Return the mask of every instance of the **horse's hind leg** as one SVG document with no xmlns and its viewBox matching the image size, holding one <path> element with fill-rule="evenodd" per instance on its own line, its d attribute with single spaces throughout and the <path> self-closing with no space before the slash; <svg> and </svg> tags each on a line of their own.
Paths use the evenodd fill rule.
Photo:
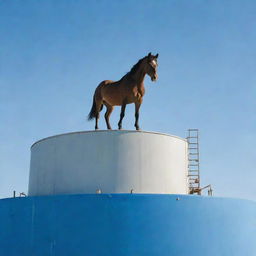
<svg viewBox="0 0 256 256">
<path fill-rule="evenodd" d="M 95 130 L 98 130 L 98 122 L 100 115 L 100 111 L 102 110 L 103 106 L 101 101 L 97 101 L 96 99 L 96 108 L 95 123 Z"/>
<path fill-rule="evenodd" d="M 125 115 L 126 102 L 125 104 L 125 101 L 122 105 L 121 109 L 120 118 L 119 123 L 118 121 L 118 126 L 119 130 L 122 129 L 122 121 Z"/>
<path fill-rule="evenodd" d="M 109 117 L 112 112 L 114 108 L 114 107 L 104 102 L 104 103 L 107 108 L 107 110 L 105 114 L 105 119 L 107 127 L 107 129 L 111 129 L 110 130 L 112 129 L 110 124 L 109 121 Z"/>
</svg>

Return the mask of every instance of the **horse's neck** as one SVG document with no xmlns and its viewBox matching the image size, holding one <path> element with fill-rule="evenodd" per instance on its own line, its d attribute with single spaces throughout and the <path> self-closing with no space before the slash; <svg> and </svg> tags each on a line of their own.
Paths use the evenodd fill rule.
<svg viewBox="0 0 256 256">
<path fill-rule="evenodd" d="M 139 69 L 134 75 L 134 79 L 136 82 L 136 86 L 139 88 L 143 88 L 144 86 L 144 81 L 146 73 L 143 69 Z"/>
</svg>

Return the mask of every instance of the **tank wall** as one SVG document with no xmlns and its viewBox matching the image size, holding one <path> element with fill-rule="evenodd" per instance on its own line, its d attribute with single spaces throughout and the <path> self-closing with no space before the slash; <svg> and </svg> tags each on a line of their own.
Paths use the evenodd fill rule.
<svg viewBox="0 0 256 256">
<path fill-rule="evenodd" d="M 187 175 L 187 144 L 186 140 L 173 136 L 147 132 L 125 131 L 93 131 L 67 134 L 51 137 L 38 142 L 31 147 L 31 161 L 29 187 L 29 195 L 73 194 L 82 193 L 95 193 L 98 188 L 104 193 L 129 193 L 132 189 L 134 193 L 152 193 L 169 194 L 173 193 L 186 194 L 188 190 Z"/>
<path fill-rule="evenodd" d="M 100 256 L 131 256 L 135 255 L 146 256 L 168 256 L 172 255 L 187 256 L 214 256 L 218 255 L 227 256 L 256 255 L 256 245 L 255 241 L 256 233 L 255 225 L 256 213 L 256 203 L 245 200 L 240 200 L 220 198 L 206 198 L 197 196 L 175 195 L 105 195 L 77 195 L 32 197 L 0 200 L 0 255 L 17 256 L 68 256 L 72 255 L 81 256 L 87 255 Z"/>
</svg>

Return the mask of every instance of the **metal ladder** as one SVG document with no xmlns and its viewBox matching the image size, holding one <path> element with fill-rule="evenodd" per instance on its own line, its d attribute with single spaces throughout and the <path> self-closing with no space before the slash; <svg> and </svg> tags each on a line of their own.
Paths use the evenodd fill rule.
<svg viewBox="0 0 256 256">
<path fill-rule="evenodd" d="M 199 151 L 199 130 L 197 129 L 188 129 L 188 134 L 187 138 L 188 146 L 188 176 L 189 190 L 189 194 L 196 194 L 201 195 L 200 180 L 200 172 Z"/>
</svg>

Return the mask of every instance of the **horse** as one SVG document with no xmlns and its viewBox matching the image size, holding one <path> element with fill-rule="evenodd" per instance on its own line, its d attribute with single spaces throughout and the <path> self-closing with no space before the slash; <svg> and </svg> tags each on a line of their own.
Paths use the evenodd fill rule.
<svg viewBox="0 0 256 256">
<path fill-rule="evenodd" d="M 150 76 L 152 81 L 156 81 L 158 77 L 157 73 L 157 69 L 158 63 L 157 64 L 158 54 L 155 55 L 155 56 L 150 53 L 141 59 L 132 67 L 130 71 L 119 80 L 117 81 L 105 80 L 100 83 L 96 89 L 93 98 L 93 102 L 92 107 L 88 116 L 88 120 L 91 120 L 95 118 L 95 130 L 99 129 L 98 128 L 99 112 L 103 109 L 103 105 L 105 105 L 107 109 L 105 114 L 105 118 L 107 129 L 111 130 L 111 126 L 109 122 L 109 118 L 115 106 L 121 106 L 120 119 L 118 123 L 118 130 L 122 129 L 122 121 L 125 115 L 125 109 L 127 104 L 135 103 L 135 125 L 136 130 L 140 130 L 139 123 L 139 110 L 142 103 L 145 92 L 144 81 L 146 75 Z"/>
</svg>

